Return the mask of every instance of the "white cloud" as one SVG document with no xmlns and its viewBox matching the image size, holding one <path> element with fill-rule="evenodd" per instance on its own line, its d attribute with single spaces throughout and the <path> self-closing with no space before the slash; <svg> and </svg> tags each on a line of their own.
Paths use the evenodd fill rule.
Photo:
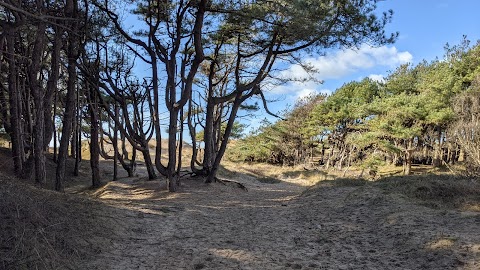
<svg viewBox="0 0 480 270">
<path fill-rule="evenodd" d="M 294 102 L 299 99 L 307 96 L 311 94 L 330 94 L 334 91 L 322 88 L 322 85 L 317 82 L 320 81 L 340 79 L 357 73 L 364 74 L 373 69 L 378 72 L 378 67 L 386 69 L 393 69 L 402 64 L 408 63 L 413 60 L 413 56 L 407 51 L 400 52 L 395 46 L 388 46 L 374 47 L 367 45 L 362 45 L 358 50 L 350 49 L 335 52 L 331 54 L 314 58 L 312 57 L 304 59 L 304 62 L 312 66 L 316 72 L 313 76 L 317 81 L 310 80 L 304 81 L 301 80 L 310 78 L 306 71 L 300 65 L 291 65 L 279 73 L 280 77 L 295 79 L 281 86 L 269 84 L 264 85 L 264 89 L 271 95 L 284 95 L 287 101 Z M 380 74 L 371 74 L 368 77 L 375 81 L 384 82 L 384 75 Z M 359 80 L 363 79 L 362 76 Z"/>
<path fill-rule="evenodd" d="M 328 89 L 318 89 L 314 87 L 307 87 L 303 88 L 298 88 L 296 92 L 295 99 L 299 99 L 304 98 L 310 95 L 324 94 L 328 95 L 332 93 L 332 91 Z"/>
<path fill-rule="evenodd" d="M 313 94 L 326 94 L 328 95 L 332 93 L 332 91 L 328 89 L 323 89 L 319 83 L 312 81 L 300 82 L 296 81 L 292 81 L 284 85 L 276 86 L 271 86 L 263 88 L 270 94 L 277 95 L 286 95 L 288 99 L 295 101 L 296 100 L 307 96 Z"/>
<path fill-rule="evenodd" d="M 304 98 L 311 95 L 318 94 L 318 91 L 316 89 L 308 88 L 304 88 L 296 93 L 296 98 L 299 99 Z"/>
<path fill-rule="evenodd" d="M 320 80 L 337 79 L 355 72 L 379 66 L 383 66 L 393 68 L 401 64 L 404 64 L 412 61 L 413 57 L 408 51 L 400 52 L 395 46 L 387 47 L 389 46 L 374 47 L 364 44 L 358 50 L 350 49 L 339 51 L 333 54 L 314 58 L 308 58 L 304 61 L 315 68 L 316 72 L 315 78 Z M 308 75 L 302 67 L 298 65 L 291 65 L 288 69 L 281 72 L 280 75 L 284 77 L 300 79 L 308 78 Z"/>
<path fill-rule="evenodd" d="M 382 83 L 385 82 L 385 76 L 381 74 L 371 74 L 367 77 L 374 81 Z"/>
</svg>

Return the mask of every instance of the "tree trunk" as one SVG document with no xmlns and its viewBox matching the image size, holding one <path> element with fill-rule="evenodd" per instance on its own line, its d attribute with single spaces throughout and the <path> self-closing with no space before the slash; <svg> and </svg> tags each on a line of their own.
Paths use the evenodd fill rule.
<svg viewBox="0 0 480 270">
<path fill-rule="evenodd" d="M 57 140 L 58 142 L 57 134 L 57 130 L 55 122 L 56 117 L 57 113 L 57 107 L 58 91 L 55 91 L 53 114 L 52 118 L 53 130 L 53 160 L 56 164 L 57 160 Z"/>
<path fill-rule="evenodd" d="M 433 167 L 439 167 L 441 164 L 441 159 L 442 153 L 441 155 L 442 141 L 442 131 L 440 127 L 438 127 L 437 134 L 437 143 L 435 143 L 434 154 L 433 162 L 432 163 Z"/>
<path fill-rule="evenodd" d="M 204 149 L 203 166 L 203 170 L 207 175 L 212 169 L 215 157 L 214 156 L 214 143 L 215 145 L 214 138 L 214 103 L 211 96 L 210 97 L 211 93 L 209 93 L 208 101 L 207 103 L 204 134 Z"/>
<path fill-rule="evenodd" d="M 176 160 L 177 162 L 176 155 L 177 155 L 176 146 L 177 125 L 178 119 L 178 108 L 173 108 L 170 112 L 169 132 L 168 149 L 168 159 L 167 172 L 168 190 L 171 192 L 175 192 L 178 187 L 178 176 L 176 173 Z"/>
<path fill-rule="evenodd" d="M 39 81 L 42 58 L 45 45 L 45 37 L 46 23 L 42 22 L 37 26 L 36 37 L 32 54 L 31 64 L 30 64 L 28 69 L 29 85 L 33 98 L 35 109 L 35 116 L 33 134 L 34 139 L 33 146 L 33 152 L 35 168 L 35 182 L 39 184 L 45 184 L 46 180 L 46 169 L 45 164 L 46 160 L 44 142 L 45 122 L 44 93 L 40 79 Z M 38 7 L 41 9 L 43 5 L 42 0 L 38 4 L 42 6 Z"/>
<path fill-rule="evenodd" d="M 180 118 L 179 137 L 179 141 L 177 149 L 178 149 L 178 161 L 176 174 L 179 175 L 181 170 L 182 164 L 182 158 L 183 144 L 183 140 L 184 122 L 183 124 L 184 118 L 184 114 L 183 110 L 184 109 L 180 110 Z"/>
<path fill-rule="evenodd" d="M 196 132 L 195 125 L 193 122 L 193 118 L 194 116 L 192 111 L 193 109 L 192 102 L 191 98 L 189 101 L 187 117 L 188 126 L 190 135 L 192 142 L 192 154 L 190 162 L 190 168 L 192 172 L 197 174 L 201 174 L 200 170 L 195 167 L 198 163 L 200 165 L 197 159 L 199 150 L 197 147 L 196 136 Z"/>
<path fill-rule="evenodd" d="M 404 165 L 405 163 L 404 171 L 404 175 L 409 175 L 411 174 L 412 160 L 412 154 L 414 150 L 412 147 L 413 147 L 413 139 L 410 139 L 407 144 L 407 146 L 405 152 L 405 158 Z"/>
<path fill-rule="evenodd" d="M 71 156 L 75 158 L 75 163 L 73 172 L 74 176 L 78 176 L 79 174 L 79 169 L 81 158 L 81 132 L 80 128 L 81 124 L 80 109 L 80 94 L 78 82 L 77 80 L 77 89 L 75 105 L 76 105 L 75 119 L 73 125 L 73 132 L 71 140 Z M 98 133 L 98 129 L 97 132 Z M 98 134 L 97 135 L 98 138 Z"/>
<path fill-rule="evenodd" d="M 113 181 L 116 181 L 118 177 L 118 159 L 119 155 L 118 144 L 118 132 L 119 112 L 119 108 L 117 103 L 116 101 L 114 105 L 115 117 L 114 125 L 113 132 L 114 130 L 113 138 L 112 142 L 114 151 L 113 166 Z"/>
<path fill-rule="evenodd" d="M 57 86 L 59 78 L 60 57 L 60 53 L 62 45 L 62 36 L 63 32 L 60 27 L 54 27 L 55 31 L 53 43 L 52 47 L 51 60 L 51 70 L 48 78 L 47 85 L 47 89 L 44 101 L 44 106 L 45 110 L 44 114 L 45 124 L 45 138 L 44 147 L 48 150 L 50 141 L 51 141 L 55 131 L 55 125 L 54 121 L 55 117 L 55 113 L 51 113 L 56 111 L 56 105 L 58 88 Z M 56 160 L 56 153 L 54 153 L 54 160 Z"/>
<path fill-rule="evenodd" d="M 2 104 L 2 106 L 0 106 L 0 125 L 3 126 L 6 132 L 9 133 L 11 132 L 9 121 L 6 119 L 10 118 L 8 116 L 9 103 L 7 101 L 7 97 L 8 89 L 5 88 L 3 84 L 0 84 L 0 104 Z M 0 51 L 2 51 L 2 53 L 0 53 L 0 73 L 3 69 L 3 63 L 5 59 L 4 53 L 5 47 L 5 39 L 4 35 L 0 35 Z"/>
<path fill-rule="evenodd" d="M 151 158 L 150 153 L 148 149 L 148 143 L 145 151 L 142 151 L 145 163 L 145 166 L 147 170 L 148 178 L 150 180 L 156 179 L 157 177 L 156 173 L 155 172 L 155 166 L 154 166 Z"/>
<path fill-rule="evenodd" d="M 68 57 L 67 68 L 68 77 L 67 84 L 67 90 L 65 108 L 65 112 L 63 122 L 63 127 L 59 150 L 56 174 L 55 190 L 59 191 L 63 191 L 63 185 L 65 177 L 66 161 L 67 161 L 69 140 L 71 134 L 74 117 L 76 86 L 77 77 L 76 68 L 76 61 L 78 58 L 78 37 L 75 35 L 78 34 L 78 21 L 76 20 L 70 23 L 70 32 L 68 36 L 67 59 Z M 68 18 L 76 19 L 78 12 L 77 2 L 74 0 L 67 0 L 66 2 L 65 13 Z"/>
<path fill-rule="evenodd" d="M 92 176 L 92 188 L 97 188 L 101 186 L 100 178 L 99 165 L 100 148 L 99 141 L 99 119 L 97 102 L 96 97 L 96 90 L 94 89 L 95 85 L 89 85 L 89 102 L 90 124 L 91 124 L 90 131 L 90 161 Z"/>
<path fill-rule="evenodd" d="M 128 177 L 133 177 L 134 175 L 134 168 L 133 164 L 134 160 L 135 152 L 135 148 L 132 149 L 133 153 L 132 159 L 133 161 L 131 164 L 127 164 L 126 160 L 130 159 L 129 158 L 128 155 L 128 151 L 126 147 L 126 140 L 125 136 L 123 132 L 120 133 L 121 144 L 122 154 L 118 156 L 121 164 L 123 168 L 127 173 Z M 121 123 L 122 125 L 125 121 L 123 119 Z M 122 120 L 124 116 L 125 117 L 126 116 L 122 115 Z"/>
<path fill-rule="evenodd" d="M 78 162 L 77 156 L 78 150 L 77 146 L 78 138 L 78 120 L 79 122 L 78 114 L 78 110 L 77 105 L 78 107 L 77 101 L 75 101 L 75 113 L 74 119 L 72 123 L 72 129 L 70 141 L 70 154 L 69 154 L 71 158 L 75 158 L 75 164 L 74 175 L 77 176 L 78 174 L 78 170 L 77 172 L 78 167 L 77 160 Z M 77 87 L 77 98 L 76 98 L 78 101 L 79 89 L 77 85 Z"/>
<path fill-rule="evenodd" d="M 225 131 L 223 135 L 222 143 L 216 155 L 214 163 L 212 169 L 207 176 L 206 183 L 210 183 L 215 181 L 216 175 L 220 166 L 221 159 L 225 153 L 228 142 L 228 139 L 232 131 L 234 124 L 235 119 L 239 108 L 242 102 L 241 93 L 238 93 L 232 106 L 230 114 Z"/>
<path fill-rule="evenodd" d="M 14 170 L 16 175 L 20 175 L 23 170 L 23 160 L 24 150 L 22 137 L 21 116 L 20 95 L 17 82 L 17 71 L 15 55 L 15 30 L 10 27 L 5 28 L 6 33 L 7 55 L 7 60 L 9 68 L 8 79 L 8 86 L 10 110 L 10 123 L 11 131 L 10 135 L 12 143 L 12 153 L 14 164 Z"/>
</svg>

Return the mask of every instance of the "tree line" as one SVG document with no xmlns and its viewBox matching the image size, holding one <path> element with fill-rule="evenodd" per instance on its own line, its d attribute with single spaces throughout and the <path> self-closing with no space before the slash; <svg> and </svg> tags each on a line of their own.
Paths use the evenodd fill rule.
<svg viewBox="0 0 480 270">
<path fill-rule="evenodd" d="M 445 57 L 429 62 L 423 61 L 416 65 L 406 64 L 400 66 L 389 74 L 383 81 L 377 81 L 367 78 L 347 83 L 328 96 L 316 95 L 299 100 L 291 110 L 285 113 L 285 120 L 272 123 L 266 122 L 256 131 L 235 145 L 230 154 L 230 158 L 237 160 L 246 160 L 288 165 L 304 164 L 311 162 L 330 168 L 344 169 L 354 165 L 376 171 L 379 165 L 391 164 L 403 166 L 404 174 L 410 174 L 412 164 L 425 164 L 436 166 L 453 164 L 461 160 L 466 162 L 470 172 L 478 171 L 480 167 L 480 106 L 480 43 L 473 44 L 465 38 L 459 45 L 445 47 Z"/>
<path fill-rule="evenodd" d="M 286 80 L 278 77 L 278 65 L 300 61 L 302 53 L 321 53 L 326 49 L 335 47 L 346 48 L 357 46 L 365 42 L 376 45 L 393 43 L 398 34 L 386 34 L 383 29 L 392 17 L 392 10 L 378 15 L 376 1 L 341 0 L 329 1 L 290 1 L 152 0 L 130 1 L 102 0 L 67 0 L 63 1 L 41 0 L 7 0 L 0 3 L 0 129 L 10 136 L 15 172 L 18 177 L 34 178 L 37 183 L 44 185 L 46 181 L 46 155 L 53 143 L 53 159 L 56 163 L 55 190 L 63 190 L 65 178 L 66 161 L 71 155 L 75 160 L 74 173 L 78 174 L 79 163 L 82 159 L 82 142 L 88 137 L 93 188 L 100 186 L 99 157 L 114 160 L 114 179 L 120 164 L 131 176 L 137 151 L 143 157 L 150 180 L 162 175 L 167 178 L 169 191 L 176 191 L 180 180 L 184 136 L 189 134 L 192 144 L 190 173 L 206 177 L 206 182 L 214 181 L 230 137 L 238 126 L 235 120 L 241 113 L 253 108 L 251 99 L 259 99 L 268 112 L 267 101 L 263 93 L 266 86 Z M 107 144 L 113 145 L 114 154 L 104 150 Z M 162 149 L 162 139 L 168 139 L 168 147 Z M 131 144 L 133 153 L 128 153 L 126 144 Z M 161 160 L 164 153 L 168 156 L 167 162 Z"/>
</svg>

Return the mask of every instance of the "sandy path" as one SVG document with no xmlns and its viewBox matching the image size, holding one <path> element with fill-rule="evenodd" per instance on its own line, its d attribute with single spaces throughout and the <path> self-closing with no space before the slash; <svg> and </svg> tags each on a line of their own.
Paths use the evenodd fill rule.
<svg viewBox="0 0 480 270">
<path fill-rule="evenodd" d="M 115 227 L 115 233 L 105 240 L 109 245 L 83 267 L 87 269 L 480 269 L 480 216 L 478 212 L 466 213 L 450 210 L 435 210 L 413 203 L 402 197 L 394 195 L 386 195 L 379 189 L 360 187 L 323 187 L 299 197 L 305 187 L 287 182 L 268 184 L 245 178 L 239 180 L 249 188 L 248 193 L 238 188 L 218 184 L 206 185 L 197 180 L 185 180 L 180 192 L 173 194 L 165 192 L 160 181 L 145 182 L 127 179 L 109 184 L 96 194 L 107 206 L 103 214 Z"/>
</svg>

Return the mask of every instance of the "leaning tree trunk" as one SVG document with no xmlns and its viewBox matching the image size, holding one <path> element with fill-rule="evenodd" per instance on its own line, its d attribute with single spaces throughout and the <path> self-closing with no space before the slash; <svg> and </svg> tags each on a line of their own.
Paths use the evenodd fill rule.
<svg viewBox="0 0 480 270">
<path fill-rule="evenodd" d="M 144 151 L 141 151 L 144 158 L 145 165 L 147 172 L 149 181 L 157 178 L 155 171 L 155 167 L 151 158 L 150 153 L 148 147 L 148 143 L 146 143 L 146 146 Z"/>
<path fill-rule="evenodd" d="M 135 148 L 132 149 L 133 152 L 132 157 L 132 163 L 130 164 L 129 164 L 125 161 L 128 160 L 128 151 L 126 145 L 126 139 L 124 133 L 120 133 L 121 142 L 122 142 L 121 146 L 122 150 L 122 154 L 118 156 L 121 164 L 123 168 L 127 173 L 128 177 L 133 177 L 134 175 L 134 168 L 133 164 L 134 164 L 135 152 Z M 123 120 L 122 119 L 122 123 L 125 121 Z M 124 115 L 122 118 L 123 119 Z"/>
<path fill-rule="evenodd" d="M 220 166 L 220 163 L 225 153 L 228 142 L 228 138 L 229 138 L 233 128 L 235 119 L 240 106 L 242 101 L 240 92 L 235 99 L 234 103 L 233 103 L 225 130 L 222 141 L 211 170 L 207 176 L 206 183 L 210 183 L 215 181 L 216 175 Z"/>
</svg>

